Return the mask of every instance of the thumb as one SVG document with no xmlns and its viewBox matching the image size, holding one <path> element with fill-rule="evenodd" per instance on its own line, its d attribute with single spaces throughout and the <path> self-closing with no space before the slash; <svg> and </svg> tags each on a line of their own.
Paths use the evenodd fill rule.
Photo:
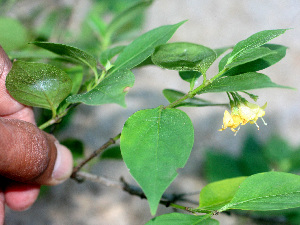
<svg viewBox="0 0 300 225">
<path fill-rule="evenodd" d="M 13 180 L 26 183 L 31 183 L 45 185 L 55 185 L 69 178 L 72 171 L 72 157 L 70 151 L 65 147 L 59 144 L 57 140 L 51 135 L 39 129 L 33 124 L 20 120 L 0 118 L 0 175 Z"/>
</svg>

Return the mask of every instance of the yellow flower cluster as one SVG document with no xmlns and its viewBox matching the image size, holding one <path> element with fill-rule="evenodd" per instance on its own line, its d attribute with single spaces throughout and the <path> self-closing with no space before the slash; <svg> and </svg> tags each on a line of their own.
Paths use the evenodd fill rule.
<svg viewBox="0 0 300 225">
<path fill-rule="evenodd" d="M 261 107 L 255 104 L 254 104 L 247 102 L 245 104 L 241 103 L 237 106 L 232 107 L 232 111 L 231 114 L 226 110 L 225 109 L 223 120 L 223 124 L 222 129 L 218 130 L 221 131 L 225 130 L 228 127 L 236 134 L 240 128 L 240 125 L 244 125 L 248 123 L 248 122 L 251 124 L 255 124 L 259 130 L 259 127 L 256 122 L 260 116 L 262 120 L 265 125 L 267 125 L 263 119 L 262 117 L 266 114 L 265 113 L 264 109 L 266 108 L 267 104 L 266 102 L 265 105 Z"/>
</svg>

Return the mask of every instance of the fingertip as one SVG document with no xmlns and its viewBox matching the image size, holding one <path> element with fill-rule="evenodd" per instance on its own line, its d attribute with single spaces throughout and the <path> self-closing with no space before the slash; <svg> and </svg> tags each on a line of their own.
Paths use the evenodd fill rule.
<svg viewBox="0 0 300 225">
<path fill-rule="evenodd" d="M 55 185 L 61 183 L 69 178 L 70 178 L 72 172 L 73 166 L 73 160 L 72 155 L 69 149 L 56 141 L 55 143 L 57 150 L 57 155 L 56 160 L 52 174 L 51 178 L 48 184 L 46 185 Z"/>
</svg>

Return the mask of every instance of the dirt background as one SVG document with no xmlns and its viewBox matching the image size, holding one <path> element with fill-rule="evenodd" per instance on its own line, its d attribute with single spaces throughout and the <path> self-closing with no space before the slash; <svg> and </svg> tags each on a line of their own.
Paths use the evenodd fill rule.
<svg viewBox="0 0 300 225">
<path fill-rule="evenodd" d="M 267 100 L 268 104 L 265 118 L 267 126 L 259 122 L 261 129 L 257 131 L 255 125 L 243 127 L 235 138 L 231 131 L 217 132 L 222 124 L 223 108 L 198 108 L 184 109 L 192 119 L 195 130 L 195 145 L 191 156 L 185 168 L 179 171 L 179 175 L 171 186 L 168 191 L 189 192 L 199 191 L 205 183 L 201 178 L 201 168 L 203 160 L 203 150 L 208 147 L 222 148 L 235 154 L 239 151 L 242 142 L 247 133 L 253 132 L 262 140 L 267 139 L 271 134 L 276 133 L 289 140 L 292 145 L 300 145 L 300 94 L 299 90 L 300 78 L 300 1 L 296 0 L 275 1 L 243 0 L 212 0 L 208 1 L 200 0 L 157 0 L 148 10 L 146 16 L 146 23 L 141 33 L 165 24 L 173 24 L 183 20 L 189 19 L 175 34 L 170 41 L 182 41 L 193 42 L 214 48 L 229 46 L 261 30 L 283 28 L 295 28 L 271 42 L 288 46 L 287 56 L 279 63 L 264 71 L 276 83 L 299 88 L 295 91 L 284 89 L 265 89 L 252 92 L 260 96 L 259 104 L 263 105 Z M 146 201 L 130 195 L 118 189 L 88 182 L 80 184 L 70 180 L 63 184 L 52 188 L 44 195 L 28 210 L 24 212 L 13 212 L 7 208 L 6 224 L 11 225 L 22 224 L 27 225 L 38 224 L 61 225 L 138 225 L 145 224 L 151 217 L 148 206 Z M 137 110 L 156 107 L 162 104 L 168 104 L 161 93 L 166 87 L 183 91 L 188 91 L 188 85 L 179 79 L 175 71 L 168 71 L 153 67 L 146 67 L 134 71 L 136 78 L 135 86 L 130 91 L 127 97 L 128 108 L 122 108 L 117 105 L 111 105 L 96 107 L 79 106 L 72 125 L 61 138 L 73 136 L 85 141 L 88 151 L 95 149 L 106 141 L 120 132 L 126 119 Z M 121 175 L 129 182 L 134 183 L 123 162 L 115 161 L 104 161 L 92 168 L 92 172 L 118 180 Z M 80 22 L 80 14 L 84 15 L 91 5 L 89 1 L 37 1 L 36 4 L 72 4 L 77 5 L 78 16 L 74 18 L 74 29 L 76 29 L 76 23 Z M 233 216 L 220 215 L 216 217 L 222 225 L 245 224 L 254 224 L 245 218 L 237 218 Z M 27 4 L 32 1 L 21 1 L 21 5 L 14 10 L 15 15 L 28 12 L 37 5 Z M 227 101 L 226 94 L 204 94 L 206 99 L 221 103 Z M 160 206 L 158 214 L 162 214 L 173 210 Z M 216 66 L 209 70 L 210 75 L 216 71 Z M 197 201 L 197 195 L 193 197 Z"/>
</svg>

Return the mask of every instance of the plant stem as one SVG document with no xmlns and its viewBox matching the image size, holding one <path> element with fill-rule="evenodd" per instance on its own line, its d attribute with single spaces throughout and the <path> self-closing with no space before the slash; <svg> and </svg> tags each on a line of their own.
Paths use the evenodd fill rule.
<svg viewBox="0 0 300 225">
<path fill-rule="evenodd" d="M 68 108 L 62 112 L 56 115 L 55 116 L 55 117 L 47 121 L 41 125 L 40 124 L 39 129 L 43 130 L 44 129 L 51 125 L 55 124 L 56 123 L 62 119 L 68 112 L 71 109 L 77 106 L 78 105 L 80 104 L 78 103 L 79 104 L 74 104 L 72 105 Z"/>
<path fill-rule="evenodd" d="M 229 69 L 225 68 L 223 70 L 219 72 L 219 73 L 209 80 L 206 79 L 206 76 L 204 77 L 203 82 L 202 84 L 193 90 L 187 93 L 187 94 L 171 103 L 167 106 L 164 108 L 173 108 L 180 104 L 182 102 L 189 98 L 193 98 L 196 94 L 207 86 L 209 85 L 215 80 L 224 74 L 224 73 Z"/>
<path fill-rule="evenodd" d="M 117 134 L 119 135 L 114 136 L 116 137 L 110 139 L 104 144 L 99 148 L 96 150 L 85 159 L 77 166 L 73 168 L 73 171 L 71 177 L 72 178 L 76 179 L 76 175 L 79 170 L 86 164 L 91 160 L 97 156 L 110 146 L 110 145 L 115 144 L 116 141 L 121 137 L 121 133 Z"/>
</svg>

